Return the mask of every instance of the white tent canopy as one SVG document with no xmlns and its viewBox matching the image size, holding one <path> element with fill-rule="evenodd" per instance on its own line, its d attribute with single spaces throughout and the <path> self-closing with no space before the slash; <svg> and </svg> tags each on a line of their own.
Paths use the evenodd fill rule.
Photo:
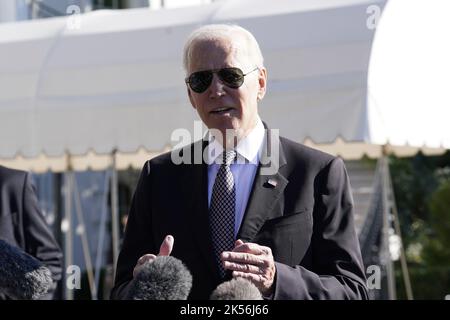
<svg viewBox="0 0 450 320">
<path fill-rule="evenodd" d="M 368 83 L 369 90 L 368 95 L 369 142 L 381 144 L 388 142 L 396 146 L 407 145 L 417 147 L 441 148 L 450 149 L 450 98 L 449 94 L 450 74 L 450 22 L 446 17 L 446 13 L 450 12 L 450 2 L 446 0 L 433 0 L 429 1 L 417 0 L 390 0 L 383 15 L 377 31 L 371 55 Z"/>
<path fill-rule="evenodd" d="M 410 92 L 405 92 L 401 82 L 383 86 L 386 76 L 394 81 L 385 61 L 399 69 L 398 74 L 409 77 L 403 56 L 397 50 L 404 42 L 388 40 L 392 27 L 386 14 L 379 25 L 376 40 L 381 46 L 373 48 L 372 59 L 378 63 L 371 75 L 375 76 L 367 94 L 367 82 L 374 30 L 368 27 L 370 16 L 369 6 L 384 7 L 385 1 L 351 0 L 304 1 L 288 0 L 265 1 L 251 0 L 244 1 L 228 0 L 201 6 L 153 11 L 142 9 L 90 12 L 79 17 L 57 18 L 0 25 L 0 160 L 34 170 L 66 170 L 69 153 L 72 167 L 82 170 L 88 166 L 99 169 L 109 165 L 111 152 L 118 150 L 117 167 L 123 168 L 129 165 L 140 167 L 148 156 L 170 148 L 172 130 L 179 128 L 194 129 L 193 121 L 199 118 L 187 99 L 181 60 L 182 48 L 189 33 L 199 25 L 211 23 L 237 23 L 250 30 L 260 42 L 269 76 L 268 92 L 260 107 L 261 116 L 271 127 L 279 128 L 282 135 L 307 144 L 329 144 L 321 148 L 351 159 L 364 155 L 379 156 L 382 144 L 390 143 L 396 153 L 415 152 L 419 149 L 450 147 L 449 129 L 443 125 L 442 102 L 432 99 L 434 114 L 429 113 L 431 105 L 424 106 L 424 101 L 415 104 Z M 406 100 L 388 100 L 387 90 Z M 426 42 L 431 46 L 445 42 L 443 38 L 436 37 L 440 42 Z M 424 130 L 417 130 L 425 122 L 431 124 Z M 448 63 L 438 72 L 449 71 Z M 444 83 L 437 83 L 438 88 L 443 90 Z M 416 79 L 428 83 L 430 79 Z"/>
</svg>

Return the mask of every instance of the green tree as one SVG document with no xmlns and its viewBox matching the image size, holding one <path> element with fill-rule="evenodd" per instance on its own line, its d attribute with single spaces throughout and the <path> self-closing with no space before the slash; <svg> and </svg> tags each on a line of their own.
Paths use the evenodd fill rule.
<svg viewBox="0 0 450 320">
<path fill-rule="evenodd" d="M 450 267 L 450 180 L 445 180 L 433 194 L 431 198 L 429 207 L 430 209 L 430 225 L 432 230 L 432 234 L 428 239 L 424 247 L 424 259 L 429 266 L 435 266 Z"/>
<path fill-rule="evenodd" d="M 390 167 L 397 203 L 404 244 L 406 249 L 411 281 L 415 299 L 443 299 L 445 295 L 450 293 L 450 151 L 443 155 L 430 157 L 419 154 L 411 158 L 404 158 L 390 157 Z M 405 299 L 403 283 L 399 263 L 396 263 L 397 282 L 399 298 Z"/>
</svg>

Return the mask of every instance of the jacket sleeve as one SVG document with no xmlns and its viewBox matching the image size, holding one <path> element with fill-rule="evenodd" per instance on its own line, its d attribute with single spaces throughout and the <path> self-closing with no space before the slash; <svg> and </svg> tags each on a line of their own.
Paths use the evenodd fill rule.
<svg viewBox="0 0 450 320">
<path fill-rule="evenodd" d="M 52 272 L 53 285 L 47 294 L 42 299 L 52 299 L 55 290 L 58 282 L 61 278 L 62 268 L 62 252 L 50 228 L 45 220 L 44 216 L 40 208 L 35 188 L 29 173 L 26 173 L 23 188 L 23 226 L 25 242 L 25 251 L 36 258 L 44 264 Z"/>
<path fill-rule="evenodd" d="M 148 161 L 143 168 L 133 197 L 127 221 L 122 248 L 118 257 L 117 268 L 114 287 L 111 292 L 111 299 L 127 299 L 127 295 L 130 282 L 133 278 L 132 273 L 138 259 L 143 255 L 156 252 L 151 233 L 151 211 L 150 200 L 152 196 L 150 178 L 150 162 Z"/>
<path fill-rule="evenodd" d="M 315 183 L 315 202 L 313 215 L 314 223 L 311 247 L 313 259 L 313 267 L 309 270 L 299 265 L 292 267 L 276 262 L 276 273 L 274 299 L 368 299 L 365 276 L 359 243 L 354 226 L 353 207 L 353 200 L 348 176 L 343 161 L 339 158 L 334 158 L 317 175 Z"/>
</svg>

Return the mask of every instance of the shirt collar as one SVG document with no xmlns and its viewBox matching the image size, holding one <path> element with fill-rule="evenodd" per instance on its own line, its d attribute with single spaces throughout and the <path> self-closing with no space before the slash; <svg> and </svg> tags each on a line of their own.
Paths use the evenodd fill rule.
<svg viewBox="0 0 450 320">
<path fill-rule="evenodd" d="M 246 137 L 239 142 L 235 149 L 237 153 L 238 159 L 240 158 L 241 160 L 245 159 L 249 162 L 253 164 L 257 164 L 261 155 L 262 147 L 265 137 L 265 129 L 263 124 L 260 118 L 258 117 L 256 125 Z M 208 136 L 209 143 L 208 146 L 208 164 L 212 164 L 214 162 L 220 162 L 220 159 L 216 159 L 223 153 L 223 147 L 210 133 Z"/>
</svg>

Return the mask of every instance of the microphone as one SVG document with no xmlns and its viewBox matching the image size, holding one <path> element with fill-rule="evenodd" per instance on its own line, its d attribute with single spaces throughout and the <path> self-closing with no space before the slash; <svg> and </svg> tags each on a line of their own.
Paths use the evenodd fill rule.
<svg viewBox="0 0 450 320">
<path fill-rule="evenodd" d="M 127 299 L 132 300 L 186 300 L 190 292 L 192 285 L 192 275 L 185 265 L 178 259 L 172 256 L 159 256 L 152 261 L 145 262 L 142 269 L 130 283 L 130 288 L 127 295 Z"/>
<path fill-rule="evenodd" d="M 47 293 L 48 290 L 52 284 L 51 271 L 35 258 L 16 247 L 9 244 L 5 241 L 0 239 L 0 292 L 10 298 L 18 300 L 35 300 Z"/>
<path fill-rule="evenodd" d="M 264 300 L 259 290 L 253 283 L 248 280 L 241 277 L 237 277 L 230 280 L 219 285 L 212 293 L 209 300 Z"/>
</svg>

